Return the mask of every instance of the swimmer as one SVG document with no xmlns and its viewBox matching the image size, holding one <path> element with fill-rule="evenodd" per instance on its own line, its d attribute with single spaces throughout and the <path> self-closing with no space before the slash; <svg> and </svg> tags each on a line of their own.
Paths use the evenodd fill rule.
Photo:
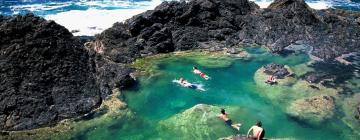
<svg viewBox="0 0 360 140">
<path fill-rule="evenodd" d="M 232 120 L 228 117 L 228 115 L 225 111 L 225 109 L 221 109 L 220 114 L 219 113 L 218 117 L 225 121 L 226 124 L 235 129 L 239 131 L 240 129 L 241 124 L 240 123 L 236 124 L 233 124 Z"/>
<path fill-rule="evenodd" d="M 194 74 L 198 74 L 202 77 L 207 80 L 211 78 L 207 75 L 203 73 L 199 70 L 198 70 L 197 66 L 194 66 L 193 68 L 193 72 Z"/>
</svg>

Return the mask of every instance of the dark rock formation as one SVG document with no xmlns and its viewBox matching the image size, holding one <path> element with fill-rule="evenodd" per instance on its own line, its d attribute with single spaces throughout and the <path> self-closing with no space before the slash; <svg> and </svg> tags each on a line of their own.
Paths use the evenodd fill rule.
<svg viewBox="0 0 360 140">
<path fill-rule="evenodd" d="M 265 70 L 264 69 L 264 73 L 267 73 L 265 74 L 276 76 L 278 78 L 284 78 L 284 77 L 289 75 L 290 73 L 285 67 L 284 65 L 280 64 L 270 63 L 272 64 L 268 64 L 264 66 L 263 66 Z"/>
<path fill-rule="evenodd" d="M 93 38 L 75 38 L 68 30 L 52 21 L 48 21 L 31 15 L 11 17 L 0 16 L 0 79 L 0 130 L 18 130 L 35 128 L 55 123 L 63 119 L 75 117 L 89 112 L 100 104 L 102 99 L 111 93 L 111 89 L 115 87 L 123 88 L 134 83 L 130 75 L 131 69 L 125 64 L 132 62 L 138 57 L 160 53 L 165 53 L 177 50 L 187 50 L 197 48 L 208 48 L 207 44 L 219 44 L 212 50 L 220 50 L 224 47 L 232 47 L 241 44 L 250 44 L 254 43 L 266 46 L 271 52 L 282 52 L 285 47 L 300 40 L 312 46 L 312 54 L 322 59 L 331 60 L 342 54 L 351 52 L 359 48 L 360 38 L 359 15 L 348 12 L 332 10 L 315 11 L 309 8 L 303 0 L 277 0 L 266 9 L 261 9 L 255 4 L 246 0 L 192 0 L 188 2 L 164 2 L 153 10 L 137 15 L 123 23 L 118 23 L 96 36 L 96 41 L 89 43 L 84 48 L 83 43 Z M 280 65 L 273 68 L 269 67 L 269 72 L 279 77 L 286 76 L 289 72 Z M 349 18 L 349 14 L 354 18 Z"/>
<path fill-rule="evenodd" d="M 321 84 L 327 87 L 334 87 L 338 86 L 342 84 L 347 80 L 353 78 L 356 67 L 353 66 L 355 65 L 344 65 L 340 63 L 336 62 L 331 62 L 333 63 L 327 62 L 317 62 L 310 65 L 316 70 L 313 72 L 309 72 L 302 76 L 300 78 L 307 81 L 307 82 L 312 83 Z"/>
<path fill-rule="evenodd" d="M 246 0 L 192 0 L 188 2 L 164 2 L 153 10 L 148 11 L 142 14 L 135 16 L 124 23 L 118 23 L 97 36 L 97 41 L 102 42 L 105 48 L 104 54 L 114 61 L 119 62 L 130 62 L 135 58 L 143 55 L 147 55 L 170 52 L 176 50 L 186 50 L 196 48 L 202 48 L 201 43 L 212 42 L 218 42 L 220 47 L 231 47 L 243 43 L 255 43 L 266 46 L 271 52 L 282 52 L 287 46 L 300 40 L 305 43 L 313 46 L 312 51 L 312 55 L 327 60 L 331 60 L 342 54 L 351 52 L 357 49 L 360 45 L 360 28 L 356 20 L 350 20 L 346 16 L 350 15 L 357 19 L 359 15 L 348 12 L 335 12 L 338 10 L 328 10 L 316 11 L 308 7 L 303 0 L 275 0 L 267 9 L 261 9 L 255 4 Z"/>
<path fill-rule="evenodd" d="M 199 48 L 198 42 L 204 42 L 212 40 L 221 41 L 226 41 L 230 44 L 237 41 L 234 37 L 228 39 L 228 36 L 234 36 L 234 33 L 241 28 L 241 24 L 233 18 L 236 16 L 243 16 L 258 8 L 254 3 L 250 3 L 245 0 L 234 1 L 232 0 L 194 0 L 187 3 L 185 2 L 164 2 L 153 10 L 148 11 L 142 14 L 135 16 L 124 23 L 117 23 L 111 28 L 104 31 L 104 32 L 97 36 L 98 41 L 104 43 L 104 55 L 116 62 L 131 62 L 133 59 L 142 55 L 147 55 L 170 52 L 176 50 L 187 50 L 195 48 Z"/>
<path fill-rule="evenodd" d="M 355 110 L 355 116 L 354 117 L 358 120 L 360 120 L 360 103 Z"/>
<path fill-rule="evenodd" d="M 303 79 L 310 83 L 319 83 L 325 86 L 334 86 L 336 77 L 335 75 L 328 74 L 321 72 L 308 72 L 310 73 L 306 73 L 302 78 Z"/>
<path fill-rule="evenodd" d="M 108 95 L 112 87 L 129 84 L 129 77 L 130 69 L 118 68 L 120 66 L 106 63 L 106 61 L 89 49 L 85 48 L 79 39 L 75 38 L 68 30 L 52 21 L 47 21 L 41 18 L 29 14 L 24 16 L 8 17 L 0 17 L 0 80 L 0 130 L 15 130 L 30 129 L 53 124 L 66 118 L 71 118 L 80 116 L 89 112 L 101 104 L 102 100 L 101 95 Z"/>
</svg>

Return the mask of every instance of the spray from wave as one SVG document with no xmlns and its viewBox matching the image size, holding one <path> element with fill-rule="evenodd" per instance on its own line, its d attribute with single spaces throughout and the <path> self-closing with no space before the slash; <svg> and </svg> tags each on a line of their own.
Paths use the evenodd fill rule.
<svg viewBox="0 0 360 140">
<path fill-rule="evenodd" d="M 322 1 L 324 0 L 316 1 L 308 1 L 310 0 L 306 1 L 309 6 L 314 9 L 326 9 L 332 7 L 331 3 L 328 1 Z M 248 0 L 251 1 L 255 2 L 258 6 L 259 4 L 260 8 L 266 8 L 275 0 Z"/>
<path fill-rule="evenodd" d="M 31 12 L 36 15 L 41 16 L 49 20 L 53 20 L 69 29 L 76 36 L 86 35 L 91 36 L 97 34 L 110 27 L 116 22 L 123 22 L 123 21 L 147 10 L 151 10 L 164 1 L 172 1 L 170 0 L 10 0 L 7 2 L 14 2 L 4 4 L 5 0 L 0 2 L 0 14 L 7 15 L 23 14 Z M 312 8 L 317 9 L 338 8 L 354 10 L 360 10 L 360 5 L 358 2 L 347 0 L 331 0 L 327 1 L 323 0 L 306 0 L 307 4 Z M 268 7 L 273 0 L 249 0 L 256 3 L 262 8 Z"/>
</svg>

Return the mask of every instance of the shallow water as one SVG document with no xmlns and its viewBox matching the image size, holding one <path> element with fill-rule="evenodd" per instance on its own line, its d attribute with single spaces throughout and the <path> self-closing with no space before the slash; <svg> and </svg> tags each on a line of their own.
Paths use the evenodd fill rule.
<svg viewBox="0 0 360 140">
<path fill-rule="evenodd" d="M 354 134 L 351 129 L 338 119 L 343 114 L 339 112 L 333 119 L 324 122 L 321 126 L 306 123 L 287 116 L 283 109 L 289 104 L 279 102 L 275 102 L 261 95 L 267 93 L 262 91 L 256 84 L 254 80 L 254 74 L 262 65 L 274 62 L 288 65 L 291 67 L 306 63 L 310 60 L 306 54 L 295 54 L 285 57 L 270 54 L 260 49 L 253 48 L 248 50 L 252 55 L 252 59 L 233 59 L 223 65 L 220 60 L 218 65 L 207 65 L 201 61 L 195 61 L 201 59 L 201 57 L 170 57 L 160 60 L 157 65 L 158 71 L 154 75 L 141 77 L 137 86 L 129 90 L 125 91 L 125 97 L 129 108 L 136 114 L 132 120 L 128 122 L 119 121 L 107 127 L 100 127 L 79 135 L 76 139 L 173 139 L 216 139 L 234 134 L 246 134 L 247 130 L 258 120 L 261 120 L 266 131 L 266 137 L 279 139 L 284 138 L 308 140 L 307 139 L 323 140 L 338 139 L 356 139 L 360 138 L 359 136 Z M 221 125 L 219 129 L 209 129 L 209 131 L 214 131 L 201 134 L 184 133 L 171 129 L 161 129 L 159 122 L 169 119 L 172 116 L 192 107 L 197 104 L 205 104 L 214 105 L 227 108 L 232 107 L 238 110 L 233 112 L 228 112 L 234 122 L 239 122 L 243 124 L 239 133 L 235 131 L 224 124 L 221 120 L 215 121 L 210 124 L 204 124 L 209 127 Z M 203 84 L 206 91 L 197 91 L 192 89 L 184 88 L 171 81 L 180 77 L 183 77 L 189 81 L 194 83 Z M 204 72 L 211 76 L 211 80 L 206 81 L 197 75 L 192 74 L 191 69 L 195 64 Z M 296 94 L 290 92 L 287 94 Z"/>
</svg>

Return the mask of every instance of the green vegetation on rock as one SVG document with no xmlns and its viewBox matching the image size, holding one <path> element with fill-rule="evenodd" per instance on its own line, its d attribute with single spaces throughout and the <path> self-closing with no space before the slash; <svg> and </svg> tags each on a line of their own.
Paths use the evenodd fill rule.
<svg viewBox="0 0 360 140">
<path fill-rule="evenodd" d="M 198 104 L 193 107 L 173 116 L 168 119 L 161 121 L 159 129 L 162 131 L 170 129 L 174 132 L 174 137 L 184 139 L 191 139 L 195 138 L 202 139 L 210 139 L 214 137 L 221 137 L 232 134 L 229 126 L 226 126 L 223 121 L 216 116 L 219 114 L 221 108 L 216 106 L 202 104 Z M 238 112 L 236 107 L 225 107 L 227 112 Z M 234 122 L 237 120 L 233 120 Z"/>
</svg>

